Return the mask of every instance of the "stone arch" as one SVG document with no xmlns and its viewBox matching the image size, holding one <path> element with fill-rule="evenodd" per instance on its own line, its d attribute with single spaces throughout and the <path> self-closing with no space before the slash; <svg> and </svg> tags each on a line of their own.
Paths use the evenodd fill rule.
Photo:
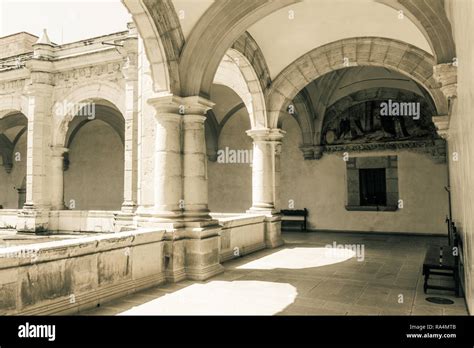
<svg viewBox="0 0 474 348">
<path fill-rule="evenodd" d="M 447 114 L 447 101 L 433 76 L 433 67 L 436 63 L 433 56 L 416 47 L 398 40 L 374 37 L 363 37 L 339 40 L 317 48 L 305 54 L 284 69 L 273 82 L 271 87 L 266 91 L 267 109 L 269 117 L 269 128 L 277 127 L 279 114 L 287 108 L 294 98 L 307 84 L 329 72 L 353 66 L 379 66 L 391 69 L 409 77 L 427 90 L 435 103 L 438 115 Z"/>
<path fill-rule="evenodd" d="M 70 123 L 66 136 L 64 145 L 68 149 L 81 127 L 88 123 L 92 121 L 99 120 L 109 125 L 117 133 L 123 145 L 124 144 L 125 130 L 125 121 L 123 117 L 119 111 L 110 106 L 104 105 L 97 105 L 95 108 L 95 115 L 93 120 L 86 118 L 81 119 L 77 118 L 73 119 Z"/>
<path fill-rule="evenodd" d="M 377 2 L 388 6 L 396 10 L 401 10 L 418 28 L 425 37 L 430 45 L 435 56 L 435 60 L 438 64 L 443 63 L 450 63 L 456 55 L 455 50 L 455 45 L 452 33 L 451 25 L 445 11 L 445 4 L 444 0 L 432 0 L 428 1 L 410 0 L 374 0 Z"/>
<path fill-rule="evenodd" d="M 123 115 L 116 106 L 106 100 L 95 98 L 80 101 L 85 103 L 72 119 L 65 117 L 63 122 L 68 124 L 61 128 L 66 130 L 66 134 L 61 134 L 61 148 L 65 148 L 63 165 L 64 175 L 64 198 L 70 209 L 89 210 L 119 210 L 123 202 L 125 151 L 124 141 L 125 133 L 125 120 Z M 94 109 L 89 109 L 89 103 L 94 103 Z M 74 206 L 71 205 L 70 201 L 74 201 Z"/>
<path fill-rule="evenodd" d="M 75 115 L 78 110 L 77 106 L 90 102 L 102 103 L 117 110 L 124 118 L 125 112 L 125 98 L 123 90 L 113 83 L 103 82 L 99 82 L 91 84 L 87 84 L 77 87 L 68 94 L 59 100 L 56 100 L 53 106 L 53 145 L 58 146 L 65 146 L 69 126 Z"/>
<path fill-rule="evenodd" d="M 269 69 L 266 62 L 264 55 L 257 43 L 247 30 L 246 32 L 239 37 L 237 41 L 235 41 L 231 48 L 239 52 L 244 56 L 251 65 L 255 74 L 257 75 L 262 91 L 265 91 L 271 84 L 271 79 Z"/>
<path fill-rule="evenodd" d="M 179 95 L 180 89 L 180 80 L 178 68 L 180 53 L 184 44 L 184 36 L 182 32 L 179 20 L 171 0 L 122 0 L 122 2 L 132 16 L 135 24 L 140 35 L 143 40 L 145 52 L 149 62 L 153 79 L 153 84 L 155 92 L 167 92 Z"/>
<path fill-rule="evenodd" d="M 12 113 L 21 113 L 24 115 L 28 114 L 24 111 L 28 109 L 27 107 L 25 98 L 19 95 L 7 95 L 3 96 L 0 96 L 0 119 Z"/>
<path fill-rule="evenodd" d="M 218 68 L 213 81 L 214 84 L 220 84 L 228 87 L 235 91 L 242 100 L 246 107 L 249 115 L 252 128 L 266 128 L 266 109 L 264 96 L 260 81 L 253 67 L 246 57 L 240 52 L 234 49 L 229 49 Z"/>
<path fill-rule="evenodd" d="M 281 0 L 277 1 L 261 0 L 241 1 L 237 7 L 235 1 L 215 1 L 199 20 L 183 47 L 179 67 L 182 94 L 184 97 L 200 95 L 208 97 L 214 77 L 222 58 L 235 41 L 253 24 L 270 13 L 302 0 Z"/>
</svg>

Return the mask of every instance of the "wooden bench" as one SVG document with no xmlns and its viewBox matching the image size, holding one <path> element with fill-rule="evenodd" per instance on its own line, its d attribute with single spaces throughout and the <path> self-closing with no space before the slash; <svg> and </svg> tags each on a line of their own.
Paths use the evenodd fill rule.
<svg viewBox="0 0 474 348">
<path fill-rule="evenodd" d="M 288 228 L 288 227 L 296 225 L 300 227 L 301 231 L 306 231 L 307 227 L 307 221 L 308 211 L 305 207 L 303 210 L 281 210 L 282 216 L 283 214 L 282 221 L 282 229 Z"/>
<path fill-rule="evenodd" d="M 430 289 L 454 291 L 456 296 L 459 296 L 459 257 L 462 244 L 454 224 L 447 218 L 449 238 L 449 244 L 440 246 L 430 246 L 427 251 L 423 264 L 424 286 L 424 294 Z M 431 275 L 435 275 L 452 277 L 454 280 L 454 285 L 453 287 L 429 284 L 429 279 Z"/>
</svg>

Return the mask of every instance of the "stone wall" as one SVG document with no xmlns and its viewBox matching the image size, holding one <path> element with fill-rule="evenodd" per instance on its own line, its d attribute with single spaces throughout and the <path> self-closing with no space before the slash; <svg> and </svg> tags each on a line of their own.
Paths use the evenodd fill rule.
<svg viewBox="0 0 474 348">
<path fill-rule="evenodd" d="M 265 248 L 265 231 L 264 216 L 224 214 L 214 213 L 211 217 L 218 219 L 220 224 L 223 226 L 219 234 L 220 235 L 219 244 L 220 262 L 224 262 L 228 260 L 246 255 Z"/>
<path fill-rule="evenodd" d="M 71 207 L 71 200 L 74 200 L 75 206 L 72 210 L 119 210 L 123 201 L 124 150 L 119 135 L 109 126 L 100 120 L 95 120 L 86 124 L 79 130 L 72 143 L 69 152 L 70 166 L 64 173 L 64 189 L 66 206 Z"/>
<path fill-rule="evenodd" d="M 124 232 L 84 238 L 80 240 L 66 240 L 4 248 L 0 249 L 0 315 L 11 314 L 34 315 L 63 314 L 72 314 L 85 309 L 94 307 L 109 300 L 165 282 L 163 259 L 164 231 L 146 231 Z"/>
<path fill-rule="evenodd" d="M 448 138 L 450 167 L 450 181 L 452 189 L 453 216 L 464 241 L 464 256 L 466 301 L 471 314 L 474 310 L 474 281 L 473 277 L 474 269 L 473 245 L 474 241 L 474 162 L 472 158 L 474 151 L 474 122 L 473 118 L 474 110 L 474 77 L 474 44 L 472 37 L 474 26 L 472 19 L 474 15 L 474 3 L 470 0 L 447 1 L 447 12 L 453 26 L 453 33 L 456 45 L 458 63 L 457 80 L 458 78 L 457 99 L 454 104 L 450 121 Z"/>
<path fill-rule="evenodd" d="M 0 38 L 0 59 L 22 54 L 30 52 L 34 52 L 32 46 L 39 38 L 26 32 L 19 33 Z"/>
<path fill-rule="evenodd" d="M 209 209 L 214 212 L 237 213 L 244 212 L 252 206 L 252 168 L 250 163 L 221 163 L 208 161 Z M 244 108 L 231 118 L 225 125 L 221 132 L 219 139 L 219 150 L 225 150 L 226 146 L 229 150 L 252 150 L 252 139 L 245 132 L 250 129 L 249 115 Z"/>
<path fill-rule="evenodd" d="M 309 212 L 308 228 L 316 230 L 330 230 L 420 233 L 433 234 L 442 234 L 447 233 L 444 221 L 448 211 L 448 197 L 444 188 L 447 184 L 447 169 L 445 164 L 439 164 L 434 162 L 429 155 L 407 151 L 391 151 L 348 154 L 353 157 L 377 156 L 398 156 L 398 196 L 403 202 L 403 208 L 395 211 L 350 211 L 346 210 L 348 192 L 346 163 L 343 159 L 341 154 L 326 154 L 319 160 L 304 160 L 299 145 L 301 141 L 300 131 L 296 122 L 288 117 L 283 124 L 283 128 L 287 133 L 283 141 L 281 160 L 281 207 L 288 207 L 289 201 L 293 199 L 296 209 L 308 208 Z"/>
</svg>

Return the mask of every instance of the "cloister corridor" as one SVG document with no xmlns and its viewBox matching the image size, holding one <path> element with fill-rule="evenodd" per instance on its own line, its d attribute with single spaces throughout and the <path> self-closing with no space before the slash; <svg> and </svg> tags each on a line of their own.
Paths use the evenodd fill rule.
<svg viewBox="0 0 474 348">
<path fill-rule="evenodd" d="M 430 290 L 426 296 L 423 292 L 423 280 L 421 269 L 425 249 L 428 245 L 442 242 L 442 238 L 419 236 L 372 235 L 367 234 L 284 232 L 285 245 L 275 249 L 267 249 L 224 263 L 225 272 L 204 281 L 185 280 L 156 287 L 101 304 L 97 308 L 79 313 L 83 315 L 356 315 L 468 315 L 464 299 L 453 296 L 452 292 Z M 355 255 L 334 255 L 328 259 L 325 246 L 335 242 L 339 244 L 362 244 L 366 247 L 363 261 Z M 443 305 L 426 302 L 426 297 L 440 295 L 453 301 L 453 305 Z M 441 283 L 447 280 L 433 280 Z"/>
</svg>

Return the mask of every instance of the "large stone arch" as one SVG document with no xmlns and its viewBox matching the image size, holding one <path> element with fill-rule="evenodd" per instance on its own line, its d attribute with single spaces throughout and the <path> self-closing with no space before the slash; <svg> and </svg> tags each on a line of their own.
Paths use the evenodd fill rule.
<svg viewBox="0 0 474 348">
<path fill-rule="evenodd" d="M 271 79 L 269 69 L 266 62 L 264 55 L 257 43 L 247 30 L 246 32 L 239 37 L 237 41 L 235 41 L 231 48 L 239 52 L 244 56 L 251 65 L 254 73 L 257 75 L 262 91 L 265 91 L 271 84 Z"/>
<path fill-rule="evenodd" d="M 280 113 L 288 107 L 294 98 L 307 84 L 329 72 L 353 66 L 379 66 L 391 69 L 409 77 L 427 90 L 434 102 L 439 115 L 447 114 L 447 101 L 440 89 L 438 84 L 433 77 L 433 67 L 436 63 L 433 56 L 414 46 L 397 40 L 375 37 L 363 37 L 339 40 L 317 48 L 305 54 L 284 69 L 273 82 L 271 87 L 266 91 L 267 109 L 269 120 L 269 128 L 277 127 Z"/>
<path fill-rule="evenodd" d="M 82 127 L 89 122 L 99 120 L 105 123 L 111 127 L 117 134 L 119 136 L 123 146 L 125 142 L 125 121 L 123 117 L 120 112 L 112 107 L 105 105 L 97 105 L 95 108 L 95 115 L 93 120 L 86 118 L 76 118 L 71 121 L 66 136 L 65 143 L 65 147 L 69 148 L 74 139 L 81 127 Z"/>
<path fill-rule="evenodd" d="M 167 92 L 180 95 L 180 80 L 178 68 L 180 53 L 184 44 L 184 36 L 182 32 L 180 23 L 171 0 L 121 0 L 131 15 L 144 44 L 145 52 L 149 62 L 153 79 L 153 84 L 155 92 Z"/>
<path fill-rule="evenodd" d="M 107 106 L 114 108 L 124 117 L 125 113 L 125 97 L 123 89 L 113 83 L 105 82 L 97 82 L 92 84 L 85 84 L 77 87 L 61 99 L 55 101 L 53 108 L 53 145 L 58 146 L 64 146 L 66 143 L 66 139 L 70 123 L 78 110 L 74 107 L 70 109 L 69 105 L 76 106 L 86 103 L 96 102 L 101 103 L 105 102 Z"/>
<path fill-rule="evenodd" d="M 445 11 L 445 0 L 432 0 L 428 1 L 418 0 L 375 0 L 376 2 L 384 4 L 399 11 L 401 10 L 418 28 L 425 37 L 430 45 L 435 56 L 435 61 L 439 64 L 452 62 L 454 57 L 456 56 L 454 39 L 453 38 L 451 25 Z"/>
<path fill-rule="evenodd" d="M 242 100 L 246 107 L 249 115 L 252 128 L 266 128 L 266 122 L 267 122 L 265 101 L 263 92 L 259 78 L 248 59 L 240 52 L 232 48 L 227 51 L 225 56 L 221 62 L 215 75 L 213 83 L 227 86 L 236 92 Z"/>
<path fill-rule="evenodd" d="M 222 58 L 235 41 L 253 24 L 267 15 L 279 9 L 302 0 L 280 0 L 276 1 L 262 0 L 246 0 L 237 2 L 232 1 L 215 1 L 199 20 L 186 42 L 181 55 L 179 69 L 182 93 L 184 97 L 199 95 L 208 97 L 214 77 Z"/>
<path fill-rule="evenodd" d="M 167 90 L 174 94 L 180 94 L 185 97 L 199 95 L 207 97 L 217 68 L 226 51 L 250 26 L 270 13 L 302 0 L 248 0 L 239 1 L 237 6 L 235 1 L 215 1 L 199 20 L 186 42 L 175 10 L 171 0 L 121 0 L 131 14 L 144 41 L 145 50 L 150 61 L 156 91 Z M 455 47 L 450 23 L 445 12 L 444 0 L 421 1 L 417 0 L 373 0 L 397 10 L 403 10 L 404 14 L 415 24 L 427 39 L 435 55 L 435 62 L 440 63 L 450 62 L 455 56 Z"/>
</svg>

